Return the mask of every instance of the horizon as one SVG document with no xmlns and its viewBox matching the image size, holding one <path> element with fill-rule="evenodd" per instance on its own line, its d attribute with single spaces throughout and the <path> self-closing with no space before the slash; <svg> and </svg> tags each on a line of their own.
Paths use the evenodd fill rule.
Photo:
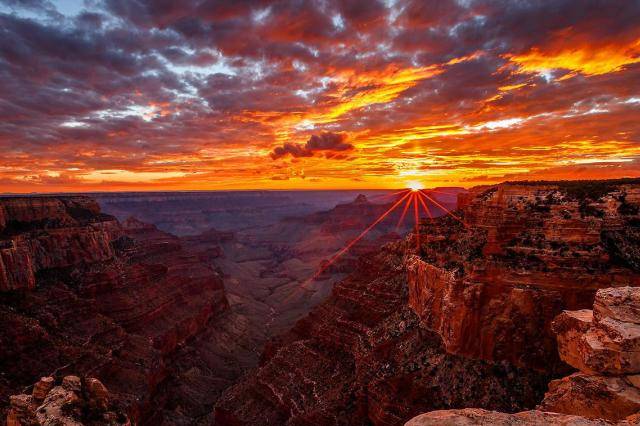
<svg viewBox="0 0 640 426">
<path fill-rule="evenodd" d="M 116 194 L 133 193 L 147 194 L 170 193 L 191 193 L 230 192 L 356 192 L 360 191 L 369 192 L 381 192 L 415 190 L 410 187 L 398 187 L 396 188 L 315 188 L 307 189 L 301 188 L 267 189 L 250 188 L 244 189 L 209 189 L 195 190 L 189 189 L 167 190 L 109 190 L 93 191 L 89 190 L 73 192 L 74 191 L 30 192 L 0 192 L 0 197 L 21 196 L 50 196 Z M 637 176 L 626 176 L 618 178 L 592 179 L 528 180 L 505 181 L 489 184 L 468 186 L 454 185 L 444 186 L 420 187 L 420 191 L 430 191 L 445 188 L 461 189 L 468 191 L 476 187 L 488 187 L 504 185 L 551 185 L 570 182 L 579 183 L 601 182 L 618 183 L 640 183 L 640 174 Z"/>
<path fill-rule="evenodd" d="M 0 194 L 41 194 L 115 192 L 389 190 L 410 187 L 471 187 L 517 180 L 581 180 L 637 177 L 640 165 L 640 2 L 590 0 L 578 6 L 570 0 L 515 2 L 500 0 L 379 0 L 365 1 L 262 0 L 235 2 L 190 0 L 176 4 L 144 0 L 39 0 L 27 2 L 0 0 L 0 150 Z"/>
</svg>

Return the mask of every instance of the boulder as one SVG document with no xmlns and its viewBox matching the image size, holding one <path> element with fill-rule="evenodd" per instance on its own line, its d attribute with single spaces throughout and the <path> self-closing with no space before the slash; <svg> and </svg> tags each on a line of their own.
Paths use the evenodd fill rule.
<svg viewBox="0 0 640 426">
<path fill-rule="evenodd" d="M 94 378 L 89 378 L 86 382 L 86 388 L 89 398 L 89 404 L 90 408 L 100 410 L 106 410 L 108 406 L 109 398 L 109 393 L 105 386 L 98 379 Z"/>
<path fill-rule="evenodd" d="M 10 409 L 7 415 L 7 419 L 6 420 L 7 426 L 26 426 L 37 425 L 37 423 L 34 412 L 37 407 L 32 395 L 20 394 L 22 395 L 12 395 L 10 398 Z"/>
<path fill-rule="evenodd" d="M 633 384 L 638 382 L 637 376 L 627 377 L 608 376 L 580 373 L 576 373 L 561 379 L 552 381 L 549 386 L 549 390 L 541 404 L 538 408 L 542 410 L 575 415 L 579 415 L 589 418 L 601 418 L 613 421 L 618 421 L 640 411 L 640 390 Z"/>
<path fill-rule="evenodd" d="M 622 287 L 618 288 L 608 288 L 597 292 L 594 303 L 593 310 L 595 319 L 599 321 L 604 318 L 609 318 L 623 322 L 628 323 L 640 324 L 640 289 L 636 287 Z"/>
<path fill-rule="evenodd" d="M 81 387 L 81 379 L 77 376 L 70 375 L 63 378 L 62 385 L 63 388 L 70 391 L 74 391 L 76 392 L 80 391 Z"/>
<path fill-rule="evenodd" d="M 405 426 L 469 426 L 473 425 L 494 426 L 541 425 L 584 426 L 601 426 L 610 425 L 611 423 L 601 420 L 592 420 L 579 416 L 560 414 L 533 410 L 512 414 L 498 412 L 472 408 L 467 409 L 447 410 L 441 410 L 429 412 L 418 416 L 405 423 Z"/>
<path fill-rule="evenodd" d="M 42 377 L 39 382 L 34 385 L 32 393 L 33 398 L 38 401 L 42 401 L 53 387 L 55 382 L 53 377 Z"/>
<path fill-rule="evenodd" d="M 589 373 L 622 375 L 640 373 L 640 324 L 635 316 L 640 305 L 640 288 L 629 287 L 599 290 L 596 295 L 593 314 L 586 310 L 569 312 L 565 311 L 557 317 L 552 324 L 552 329 L 557 334 L 558 349 L 561 359 L 570 365 L 584 372 Z"/>
</svg>

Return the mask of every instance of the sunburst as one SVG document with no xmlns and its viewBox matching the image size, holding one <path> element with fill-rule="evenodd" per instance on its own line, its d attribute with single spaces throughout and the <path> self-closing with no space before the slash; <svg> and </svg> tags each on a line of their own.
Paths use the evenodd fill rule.
<svg viewBox="0 0 640 426">
<path fill-rule="evenodd" d="M 382 214 L 358 236 L 337 252 L 327 261 L 322 264 L 310 280 L 314 280 L 318 277 L 347 252 L 359 241 L 367 235 L 374 227 L 380 223 L 394 211 L 402 205 L 402 212 L 399 220 L 395 228 L 396 230 L 400 229 L 409 209 L 413 209 L 416 250 L 417 254 L 421 252 L 421 247 L 419 225 L 421 218 L 421 209 L 431 221 L 434 218 L 428 204 L 430 202 L 441 209 L 448 215 L 459 221 L 466 227 L 468 226 L 463 220 L 429 195 L 425 191 L 422 184 L 417 181 L 412 181 L 407 183 L 407 188 L 389 195 L 397 195 L 398 199 L 394 202 L 392 206 Z M 434 191 L 438 193 L 451 194 L 440 191 Z"/>
</svg>

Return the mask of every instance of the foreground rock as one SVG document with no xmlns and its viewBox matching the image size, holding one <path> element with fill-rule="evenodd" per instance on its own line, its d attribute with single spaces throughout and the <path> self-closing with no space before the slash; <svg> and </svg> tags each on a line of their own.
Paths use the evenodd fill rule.
<svg viewBox="0 0 640 426">
<path fill-rule="evenodd" d="M 537 425 L 541 426 L 546 425 L 571 426 L 606 426 L 614 424 L 613 423 L 602 420 L 592 420 L 577 416 L 546 412 L 538 411 L 527 411 L 514 414 L 509 414 L 498 412 L 479 409 L 462 409 L 458 410 L 449 410 L 435 411 L 418 416 L 407 422 L 405 426 L 464 426 L 483 425 L 500 426 Z M 638 424 L 634 418 L 627 421 L 620 422 L 615 424 L 619 425 L 633 425 Z"/>
<path fill-rule="evenodd" d="M 597 291 L 593 311 L 586 310 L 577 312 L 567 311 L 558 316 L 553 324 L 553 330 L 558 335 L 559 354 L 564 361 L 583 372 L 616 375 L 640 373 L 640 303 L 640 290 L 631 286 Z"/>
<path fill-rule="evenodd" d="M 552 328 L 557 335 L 559 352 L 562 360 L 581 371 L 550 383 L 548 391 L 537 410 L 511 414 L 472 409 L 435 411 L 421 415 L 408 422 L 406 426 L 447 425 L 518 425 L 522 424 L 597 425 L 617 424 L 622 425 L 640 424 L 640 375 L 636 374 L 640 366 L 640 362 L 636 356 L 636 331 L 640 318 L 640 288 L 624 287 L 599 290 L 595 296 L 594 310 L 565 311 L 553 321 Z"/>
<path fill-rule="evenodd" d="M 553 330 L 557 335 L 560 357 L 566 362 L 581 371 L 562 379 L 551 382 L 547 393 L 541 404 L 541 409 L 564 413 L 581 415 L 592 418 L 601 418 L 617 421 L 640 411 L 640 345 L 640 288 L 630 287 L 601 289 L 596 294 L 593 311 L 585 310 L 576 312 L 565 311 L 553 321 Z"/>
<path fill-rule="evenodd" d="M 53 377 L 44 377 L 34 385 L 32 395 L 24 394 L 10 396 L 11 406 L 7 416 L 7 426 L 35 426 L 42 425 L 77 426 L 84 425 L 127 426 L 131 424 L 127 416 L 111 400 L 110 394 L 106 388 L 98 379 L 92 378 L 82 379 L 76 376 L 66 376 L 57 387 Z"/>
</svg>

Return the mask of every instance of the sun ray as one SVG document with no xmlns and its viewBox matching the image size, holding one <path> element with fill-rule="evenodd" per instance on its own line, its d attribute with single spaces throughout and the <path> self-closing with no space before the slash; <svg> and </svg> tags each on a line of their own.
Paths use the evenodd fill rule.
<svg viewBox="0 0 640 426">
<path fill-rule="evenodd" d="M 424 196 L 425 195 L 420 192 L 417 194 L 419 195 L 418 199 L 426 212 L 430 219 L 431 220 L 433 220 L 433 217 L 431 212 L 428 206 L 425 202 L 423 198 Z"/>
<path fill-rule="evenodd" d="M 407 212 L 412 200 L 412 198 L 406 202 L 400 218 L 395 228 L 396 233 L 400 228 L 406 216 Z M 415 193 L 410 192 L 411 197 L 415 197 Z"/>
<path fill-rule="evenodd" d="M 420 242 L 419 223 L 418 198 L 417 194 L 414 194 L 413 204 L 414 208 L 415 231 L 416 245 L 416 249 L 419 254 L 420 252 Z"/>
<path fill-rule="evenodd" d="M 432 202 L 437 206 L 444 210 L 447 214 L 451 216 L 460 222 L 467 228 L 470 226 L 462 219 L 454 214 L 448 209 L 441 204 L 439 203 L 428 195 L 423 192 L 425 191 L 420 191 L 428 200 Z"/>
<path fill-rule="evenodd" d="M 370 231 L 379 223 L 383 220 L 394 210 L 407 198 L 409 197 L 410 193 L 409 192 L 397 201 L 387 210 L 380 216 L 360 234 L 337 253 L 330 258 L 323 266 L 321 266 L 311 279 L 312 281 L 316 278 L 321 274 L 354 245 L 359 241 Z"/>
</svg>

